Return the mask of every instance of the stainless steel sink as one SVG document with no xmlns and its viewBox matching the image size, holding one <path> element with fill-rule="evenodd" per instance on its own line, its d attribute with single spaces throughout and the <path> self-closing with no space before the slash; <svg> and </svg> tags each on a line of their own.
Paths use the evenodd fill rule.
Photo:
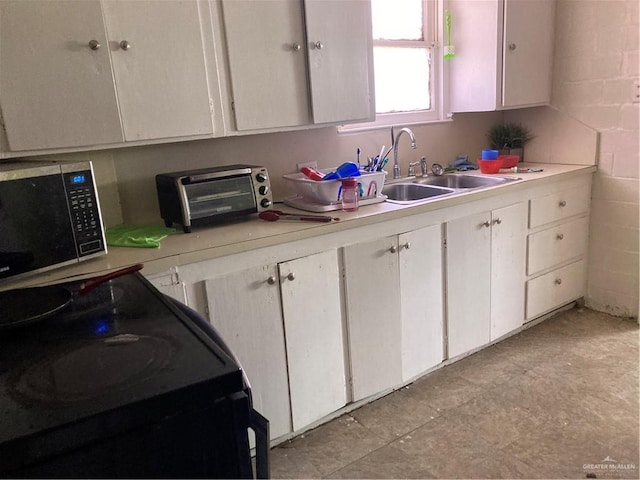
<svg viewBox="0 0 640 480">
<path fill-rule="evenodd" d="M 431 176 L 414 180 L 413 182 L 417 184 L 423 185 L 438 186 L 456 189 L 469 189 L 499 185 L 514 181 L 519 179 L 504 177 L 471 175 L 467 174 L 446 174 L 441 176 Z"/>
<path fill-rule="evenodd" d="M 402 204 L 408 204 L 426 200 L 431 198 L 454 193 L 455 189 L 416 183 L 395 183 L 383 187 L 382 194 L 387 196 L 387 202 Z"/>
</svg>

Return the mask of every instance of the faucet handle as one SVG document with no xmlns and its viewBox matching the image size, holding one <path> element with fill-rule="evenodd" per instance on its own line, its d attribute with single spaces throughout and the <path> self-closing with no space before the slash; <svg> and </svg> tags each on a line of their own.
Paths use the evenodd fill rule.
<svg viewBox="0 0 640 480">
<path fill-rule="evenodd" d="M 410 162 L 409 165 L 408 176 L 416 176 L 416 172 L 415 167 L 420 163 L 418 162 Z"/>
<path fill-rule="evenodd" d="M 421 172 L 422 176 L 428 176 L 428 172 L 427 161 L 425 157 L 423 155 L 420 160 L 420 162 Z"/>
</svg>

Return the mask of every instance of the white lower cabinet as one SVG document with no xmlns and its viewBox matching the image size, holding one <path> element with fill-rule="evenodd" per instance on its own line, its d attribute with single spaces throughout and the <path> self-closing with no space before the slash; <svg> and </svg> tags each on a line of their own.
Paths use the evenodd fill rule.
<svg viewBox="0 0 640 480">
<path fill-rule="evenodd" d="M 336 249 L 277 264 L 258 266 L 205 281 L 209 318 L 237 356 L 251 383 L 255 408 L 269 419 L 272 439 L 304 427 L 347 404 L 339 274 Z"/>
<path fill-rule="evenodd" d="M 586 257 L 588 249 L 588 215 L 590 200 L 590 177 L 586 177 L 583 181 L 576 183 L 561 183 L 555 186 L 546 194 L 532 198 L 529 203 L 529 225 L 527 271 L 528 277 L 526 292 L 526 320 L 532 320 L 584 296 L 586 289 Z"/>
<path fill-rule="evenodd" d="M 394 387 L 440 363 L 443 358 L 442 327 L 443 321 L 442 276 L 441 262 L 442 256 L 441 225 L 436 225 L 409 232 L 344 247 L 345 276 L 345 291 L 351 367 L 353 400 L 356 401 Z"/>
<path fill-rule="evenodd" d="M 148 277 L 162 292 L 189 303 L 191 307 L 205 313 L 240 360 L 251 383 L 255 408 L 269 419 L 273 440 L 302 430 L 336 412 L 349 402 L 359 402 L 409 383 L 447 360 L 462 356 L 519 330 L 525 321 L 545 315 L 585 294 L 590 174 L 534 186 L 530 190 L 487 198 L 446 210 L 422 212 L 415 215 L 302 240 L 174 268 Z"/>
<path fill-rule="evenodd" d="M 185 292 L 185 284 L 180 279 L 178 274 L 177 267 L 173 267 L 166 271 L 144 277 L 162 293 L 182 303 L 186 304 L 187 300 Z"/>
<path fill-rule="evenodd" d="M 524 319 L 524 299 L 526 232 L 527 211 L 526 203 L 522 202 L 510 206 L 449 221 L 446 225 L 447 311 L 448 325 L 447 339 L 448 347 L 448 357 L 452 358 L 478 348 L 522 326 Z"/>
<path fill-rule="evenodd" d="M 440 224 L 405 233 L 399 235 L 400 285 L 402 337 L 401 355 L 402 359 L 402 381 L 407 381 L 425 372 L 442 362 L 444 358 L 444 342 L 443 338 L 444 316 L 443 267 L 442 240 L 442 228 Z"/>
<path fill-rule="evenodd" d="M 586 276 L 586 267 L 583 259 L 528 281 L 527 284 L 527 319 L 533 319 L 556 308 L 579 298 L 584 295 Z"/>
<path fill-rule="evenodd" d="M 278 264 L 286 340 L 293 426 L 297 431 L 347 404 L 347 397 L 340 283 L 336 249 Z"/>
</svg>

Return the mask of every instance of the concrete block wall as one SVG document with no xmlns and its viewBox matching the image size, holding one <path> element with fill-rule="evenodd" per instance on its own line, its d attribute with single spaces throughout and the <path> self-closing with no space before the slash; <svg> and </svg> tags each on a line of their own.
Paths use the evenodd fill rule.
<svg viewBox="0 0 640 480">
<path fill-rule="evenodd" d="M 640 221 L 639 206 L 639 94 L 639 1 L 632 0 L 558 0 L 556 16 L 556 36 L 554 64 L 553 106 L 600 132 L 599 167 L 594 180 L 592 199 L 587 305 L 598 310 L 621 316 L 638 316 L 640 300 L 639 225 Z"/>
</svg>

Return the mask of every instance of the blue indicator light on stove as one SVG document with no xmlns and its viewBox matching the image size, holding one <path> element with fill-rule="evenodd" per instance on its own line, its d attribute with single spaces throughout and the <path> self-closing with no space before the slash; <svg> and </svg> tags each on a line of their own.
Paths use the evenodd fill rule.
<svg viewBox="0 0 640 480">
<path fill-rule="evenodd" d="M 106 321 L 99 321 L 96 326 L 95 331 L 96 334 L 103 334 L 109 332 L 110 328 L 109 323 Z"/>
<path fill-rule="evenodd" d="M 71 182 L 74 184 L 80 184 L 85 182 L 86 178 L 84 174 L 78 174 L 76 175 L 75 175 L 71 178 Z"/>
</svg>

